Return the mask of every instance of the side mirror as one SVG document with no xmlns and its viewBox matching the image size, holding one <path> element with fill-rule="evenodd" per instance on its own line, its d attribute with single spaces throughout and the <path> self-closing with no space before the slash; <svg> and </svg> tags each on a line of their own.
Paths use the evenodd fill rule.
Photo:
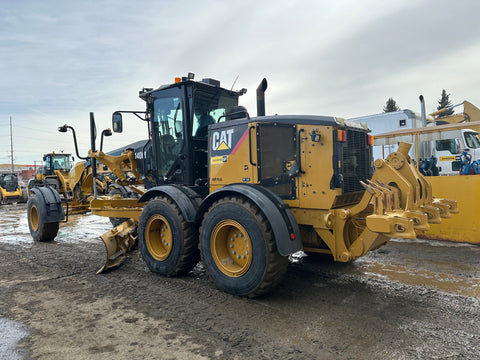
<svg viewBox="0 0 480 360">
<path fill-rule="evenodd" d="M 100 151 L 103 151 L 103 141 L 104 137 L 107 137 L 112 135 L 112 131 L 110 129 L 106 129 L 102 131 L 101 138 L 100 147 Z"/>
<path fill-rule="evenodd" d="M 43 156 L 43 161 L 46 161 L 46 156 Z"/>
<path fill-rule="evenodd" d="M 112 126 L 113 132 L 120 133 L 123 131 L 123 127 L 122 114 L 118 112 L 114 112 L 112 116 Z"/>
</svg>

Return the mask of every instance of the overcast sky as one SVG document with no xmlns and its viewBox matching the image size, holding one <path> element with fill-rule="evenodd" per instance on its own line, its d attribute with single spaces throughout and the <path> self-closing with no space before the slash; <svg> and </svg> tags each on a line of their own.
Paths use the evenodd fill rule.
<svg viewBox="0 0 480 360">
<path fill-rule="evenodd" d="M 337 116 L 347 118 L 380 113 L 388 97 L 393 97 L 401 108 L 420 112 L 418 96 L 424 94 L 428 113 L 436 108 L 442 89 L 446 89 L 453 104 L 467 100 L 480 107 L 480 73 L 478 69 L 480 57 L 480 1 L 407 0 L 295 1 L 252 0 L 232 1 L 203 0 L 199 1 L 166 0 L 134 2 L 127 0 L 93 1 L 37 0 L 2 0 L 0 11 L 0 163 L 8 163 L 10 159 L 9 117 L 13 118 L 13 138 L 15 163 L 30 164 L 41 159 L 43 153 L 54 151 L 74 152 L 71 133 L 58 133 L 57 127 L 66 123 L 76 129 L 82 155 L 86 154 L 89 144 L 88 127 L 90 111 L 94 112 L 99 130 L 111 127 L 111 113 L 116 110 L 144 110 L 144 102 L 137 97 L 141 87 L 157 87 L 189 72 L 195 73 L 198 80 L 208 76 L 219 80 L 229 89 L 238 75 L 234 89 L 247 88 L 248 92 L 239 100 L 255 116 L 255 90 L 262 78 L 266 76 L 269 85 L 266 95 L 266 114 L 308 114 Z M 105 140 L 105 151 L 148 137 L 145 124 L 133 118 L 125 121 L 123 134 L 116 134 Z"/>
</svg>

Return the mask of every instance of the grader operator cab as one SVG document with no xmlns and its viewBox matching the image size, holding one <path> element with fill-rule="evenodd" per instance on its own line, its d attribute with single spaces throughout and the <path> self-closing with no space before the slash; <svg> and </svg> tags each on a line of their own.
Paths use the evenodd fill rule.
<svg viewBox="0 0 480 360">
<path fill-rule="evenodd" d="M 416 169 L 408 155 L 409 144 L 402 143 L 397 151 L 384 160 L 375 160 L 375 172 L 372 176 L 372 139 L 364 128 L 335 117 L 299 115 L 265 116 L 264 98 L 267 82 L 263 80 L 257 90 L 257 117 L 250 117 L 245 108 L 238 106 L 238 98 L 247 90 L 231 91 L 220 87 L 219 82 L 211 79 L 196 82 L 191 74 L 155 90 L 143 89 L 139 95 L 146 103 L 146 111 L 116 111 L 112 118 L 114 131 L 124 131 L 122 114 L 133 113 L 147 123 L 149 139 L 134 155 L 131 165 L 141 170 L 142 179 L 147 191 L 138 199 L 100 197 L 91 201 L 90 207 L 93 214 L 130 219 L 102 236 L 107 249 L 107 262 L 100 271 L 119 266 L 137 237 L 143 258 L 151 271 L 168 276 L 179 276 L 191 270 L 201 258 L 208 272 L 218 287 L 232 294 L 252 297 L 266 293 L 279 283 L 287 269 L 289 255 L 300 250 L 329 254 L 337 261 L 351 261 L 384 244 L 392 237 L 415 238 L 416 232 L 429 229 L 428 223 L 437 223 L 457 210 L 456 201 L 434 198 L 430 184 Z M 101 152 L 91 150 L 88 156 L 99 160 L 105 155 Z"/>
</svg>

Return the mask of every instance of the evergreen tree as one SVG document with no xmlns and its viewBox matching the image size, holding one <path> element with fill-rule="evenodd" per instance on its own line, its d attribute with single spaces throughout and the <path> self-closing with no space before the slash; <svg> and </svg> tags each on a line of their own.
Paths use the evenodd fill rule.
<svg viewBox="0 0 480 360">
<path fill-rule="evenodd" d="M 451 94 L 447 94 L 445 89 L 442 90 L 441 98 L 438 102 L 437 110 L 440 110 L 448 107 L 452 105 L 452 104 L 449 98 Z M 443 117 L 451 115 L 454 113 L 454 109 L 449 109 L 437 116 L 439 117 Z"/>
<path fill-rule="evenodd" d="M 383 108 L 384 113 L 391 112 L 399 111 L 400 109 L 397 105 L 394 99 L 393 98 L 389 98 L 386 102 L 386 104 Z"/>
</svg>

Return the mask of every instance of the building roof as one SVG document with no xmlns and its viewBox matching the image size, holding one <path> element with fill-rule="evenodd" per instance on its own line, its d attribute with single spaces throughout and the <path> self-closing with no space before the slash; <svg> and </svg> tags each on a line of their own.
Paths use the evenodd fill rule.
<svg viewBox="0 0 480 360">
<path fill-rule="evenodd" d="M 14 172 L 18 172 L 24 170 L 33 170 L 36 165 L 38 167 L 42 165 L 39 164 L 35 165 L 26 165 L 14 164 Z M 0 173 L 12 172 L 11 168 L 12 170 L 11 164 L 0 164 Z"/>
</svg>

